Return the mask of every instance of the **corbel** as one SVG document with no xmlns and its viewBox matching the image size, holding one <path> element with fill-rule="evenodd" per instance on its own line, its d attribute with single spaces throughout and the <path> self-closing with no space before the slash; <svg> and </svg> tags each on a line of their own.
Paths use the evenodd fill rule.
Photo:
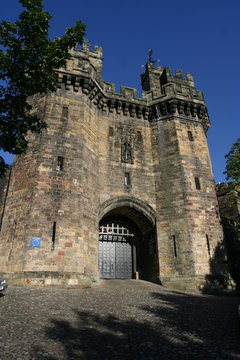
<svg viewBox="0 0 240 360">
<path fill-rule="evenodd" d="M 180 101 L 178 103 L 178 112 L 180 115 L 184 113 L 184 102 Z"/>
<path fill-rule="evenodd" d="M 114 111 L 115 105 L 115 101 L 113 100 L 109 100 L 108 105 L 110 114 L 111 113 L 115 112 Z"/>
<path fill-rule="evenodd" d="M 85 79 L 83 85 L 83 93 L 87 95 L 89 94 L 90 88 L 90 83 L 89 79 Z"/>
<path fill-rule="evenodd" d="M 60 74 L 59 72 L 58 76 L 58 80 L 57 78 L 58 82 L 57 87 L 60 88 L 61 88 L 61 87 L 63 80 L 63 74 Z"/>
<path fill-rule="evenodd" d="M 129 111 L 129 104 L 127 103 L 126 102 L 123 109 L 123 113 L 126 117 L 128 115 Z"/>
<path fill-rule="evenodd" d="M 133 117 L 136 115 L 136 106 L 134 105 L 132 105 L 130 109 L 130 116 Z"/>
<path fill-rule="evenodd" d="M 78 92 L 80 85 L 80 78 L 78 77 L 76 77 L 74 87 L 74 91 L 77 92 Z"/>
<path fill-rule="evenodd" d="M 174 114 L 175 113 L 177 108 L 177 104 L 176 101 L 171 101 L 169 102 L 168 103 L 169 113 L 172 114 Z"/>
<path fill-rule="evenodd" d="M 192 117 L 196 117 L 197 113 L 197 107 L 194 103 L 191 107 L 191 111 Z"/>
<path fill-rule="evenodd" d="M 138 106 L 140 107 L 137 107 L 137 118 L 139 118 L 140 119 L 142 115 L 142 107 Z"/>
<path fill-rule="evenodd" d="M 161 112 L 163 116 L 166 116 L 168 113 L 166 103 L 162 103 L 161 106 Z"/>
<path fill-rule="evenodd" d="M 69 90 L 71 85 L 71 75 L 69 75 L 67 76 L 66 85 L 66 90 Z"/>
<path fill-rule="evenodd" d="M 122 110 L 122 103 L 119 101 L 117 101 L 116 106 L 116 110 L 117 114 L 121 114 Z"/>
<path fill-rule="evenodd" d="M 184 108 L 185 112 L 185 115 L 188 116 L 190 115 L 190 104 L 189 103 L 185 103 L 185 110 Z"/>
<path fill-rule="evenodd" d="M 147 120 L 149 119 L 149 109 L 148 108 L 144 108 L 144 119 Z"/>
</svg>

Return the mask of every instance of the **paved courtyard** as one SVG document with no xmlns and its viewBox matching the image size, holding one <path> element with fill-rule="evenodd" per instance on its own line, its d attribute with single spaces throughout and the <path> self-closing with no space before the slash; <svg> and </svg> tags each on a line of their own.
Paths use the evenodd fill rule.
<svg viewBox="0 0 240 360">
<path fill-rule="evenodd" d="M 237 308 L 240 298 L 207 296 L 178 291 L 169 290 L 157 285 L 135 280 L 106 282 L 99 287 L 74 290 L 50 288 L 19 288 L 9 287 L 5 295 L 0 297 L 0 360 L 14 359 L 21 360 L 39 359 L 48 360 L 71 359 L 149 359 L 212 359 L 216 360 L 225 359 L 240 359 L 240 335 L 237 314 Z"/>
</svg>

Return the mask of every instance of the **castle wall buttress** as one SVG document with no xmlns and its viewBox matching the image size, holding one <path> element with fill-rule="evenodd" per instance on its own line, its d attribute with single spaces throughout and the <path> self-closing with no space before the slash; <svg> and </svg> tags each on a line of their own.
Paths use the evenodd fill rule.
<svg viewBox="0 0 240 360">
<path fill-rule="evenodd" d="M 161 276 L 162 282 L 170 282 L 172 286 L 176 285 L 181 277 L 186 278 L 191 284 L 192 278 L 200 278 L 211 272 L 210 263 L 216 248 L 223 238 L 215 192 L 215 187 L 208 150 L 205 133 L 201 123 L 187 119 L 182 119 L 177 116 L 164 120 L 153 122 L 152 131 L 153 154 L 156 184 L 156 198 L 158 219 L 159 249 L 159 259 L 161 266 Z"/>
<path fill-rule="evenodd" d="M 9 235 L 15 230 L 16 241 L 9 239 L 9 249 L 12 261 L 7 259 L 7 267 L 2 269 L 7 272 L 10 267 L 13 271 L 36 272 L 67 272 L 97 275 L 98 239 L 98 192 L 92 189 L 97 189 L 98 169 L 98 136 L 96 116 L 87 104 L 81 104 L 72 97 L 58 96 L 54 94 L 47 96 L 45 102 L 44 117 L 48 125 L 39 138 L 30 139 L 28 154 L 16 158 L 11 178 L 11 184 L 5 213 L 6 231 L 2 227 L 2 236 Z M 39 248 L 31 246 L 31 238 L 41 238 L 41 244 Z M 14 200 L 11 205 L 11 196 Z M 9 225 L 13 230 L 9 231 Z M 23 253 L 19 257 L 19 251 Z"/>
<path fill-rule="evenodd" d="M 30 144 L 26 154 L 15 157 L 13 168 L 9 174 L 7 197 L 2 199 L 3 212 L 1 228 L 1 238 L 0 247 L 1 251 L 0 260 L 3 271 L 22 271 L 25 262 L 26 250 L 26 238 L 28 230 L 31 226 L 29 222 L 31 215 L 32 204 L 34 197 L 34 190 L 36 185 L 37 163 L 37 159 L 36 155 L 37 149 L 40 145 L 40 138 L 33 135 L 29 136 L 32 138 L 35 144 L 33 148 Z M 43 113 L 44 111 L 44 99 L 40 99 L 38 102 L 38 114 Z"/>
</svg>

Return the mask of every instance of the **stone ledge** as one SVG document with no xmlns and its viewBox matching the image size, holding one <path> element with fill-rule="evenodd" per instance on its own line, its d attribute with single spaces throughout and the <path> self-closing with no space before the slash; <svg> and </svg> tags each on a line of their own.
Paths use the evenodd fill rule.
<svg viewBox="0 0 240 360">
<path fill-rule="evenodd" d="M 99 280 L 96 275 L 90 274 L 75 273 L 63 272 L 54 272 L 46 271 L 34 272 L 29 271 L 25 272 L 3 273 L 0 275 L 7 279 L 9 286 L 28 286 L 32 287 L 37 286 L 37 287 L 46 286 L 52 286 L 69 288 L 86 287 L 91 287 L 98 284 Z"/>
<path fill-rule="evenodd" d="M 168 288 L 179 290 L 195 292 L 199 292 L 203 294 L 218 295 L 235 295 L 235 285 L 231 279 L 226 279 L 224 283 L 221 276 L 207 275 L 195 275 L 189 276 L 181 275 L 183 276 L 178 276 L 169 276 L 161 277 L 161 281 L 162 285 Z"/>
</svg>

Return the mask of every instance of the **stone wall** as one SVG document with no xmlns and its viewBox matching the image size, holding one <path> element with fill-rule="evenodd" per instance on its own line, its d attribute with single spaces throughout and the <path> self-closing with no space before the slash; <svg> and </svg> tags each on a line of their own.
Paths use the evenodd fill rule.
<svg viewBox="0 0 240 360">
<path fill-rule="evenodd" d="M 205 134 L 210 124 L 202 93 L 196 90 L 191 73 L 185 79 L 179 70 L 173 76 L 168 68 L 159 67 L 155 68 L 151 62 L 147 63 L 145 72 L 142 76 L 143 96 L 139 99 L 135 89 L 122 86 L 120 94 L 116 93 L 114 84 L 104 82 L 101 75 L 102 63 L 102 49 L 96 46 L 93 52 L 87 44 L 80 50 L 74 50 L 66 68 L 58 70 L 58 90 L 54 93 L 31 99 L 33 110 L 49 124 L 40 136 L 29 135 L 29 148 L 26 154 L 16 157 L 11 175 L 2 224 L 0 247 L 0 258 L 2 269 L 12 281 L 26 283 L 78 285 L 99 280 L 98 261 L 98 225 L 102 218 L 108 214 L 120 215 L 130 219 L 138 227 L 141 234 L 137 244 L 141 259 L 145 256 L 146 268 L 144 278 L 180 288 L 197 288 L 206 275 L 211 272 L 210 262 L 218 243 L 222 238 L 222 230 L 220 225 L 213 177 Z M 41 241 L 40 246 L 32 246 L 34 241 Z"/>
</svg>

